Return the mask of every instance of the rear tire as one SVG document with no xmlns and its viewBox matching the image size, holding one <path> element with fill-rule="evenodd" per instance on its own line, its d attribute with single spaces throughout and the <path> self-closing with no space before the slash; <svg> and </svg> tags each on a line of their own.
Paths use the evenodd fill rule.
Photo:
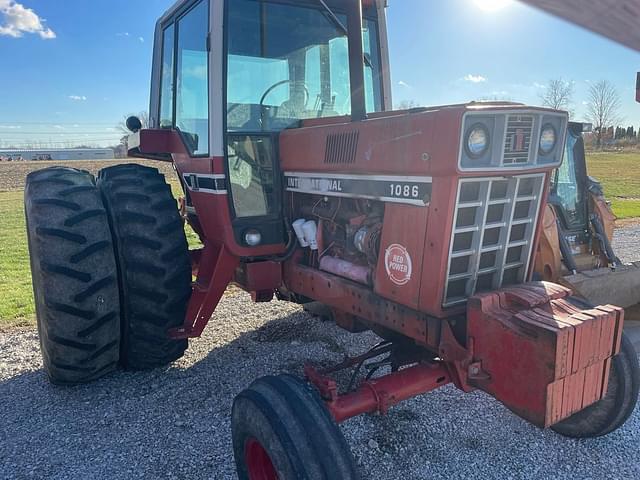
<svg viewBox="0 0 640 480">
<path fill-rule="evenodd" d="M 168 330 L 182 325 L 186 314 L 187 304 L 191 294 L 191 267 L 186 238 L 182 222 L 170 187 L 157 169 L 134 164 L 113 166 L 99 172 L 98 182 L 109 216 L 118 266 L 121 299 L 122 333 L 121 364 L 129 369 L 150 369 L 165 365 L 183 356 L 188 344 L 186 340 L 173 340 L 168 337 Z"/>
<path fill-rule="evenodd" d="M 92 381 L 114 370 L 118 362 L 120 338 L 120 308 L 115 257 L 105 209 L 92 174 L 74 169 L 56 167 L 34 172 L 27 176 L 25 191 L 25 215 L 38 329 L 45 372 L 53 384 L 70 385 Z"/>
<path fill-rule="evenodd" d="M 233 448 L 239 480 L 295 480 L 299 479 L 328 480 L 353 480 L 358 478 L 352 454 L 340 430 L 329 413 L 317 392 L 309 384 L 289 375 L 262 377 L 235 398 L 232 411 L 232 428 Z"/>
<path fill-rule="evenodd" d="M 612 359 L 607 393 L 605 397 L 594 404 L 551 427 L 555 431 L 564 436 L 575 438 L 587 438 L 603 436 L 612 432 L 622 426 L 633 412 L 637 402 L 640 385 L 640 370 L 637 353 L 629 339 L 623 333 L 620 353 Z"/>
</svg>

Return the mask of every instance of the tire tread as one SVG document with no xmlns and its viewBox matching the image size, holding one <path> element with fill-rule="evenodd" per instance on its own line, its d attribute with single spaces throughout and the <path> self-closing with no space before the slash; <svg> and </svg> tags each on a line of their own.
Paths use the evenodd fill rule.
<svg viewBox="0 0 640 480">
<path fill-rule="evenodd" d="M 171 189 L 157 169 L 135 164 L 125 164 L 101 170 L 98 177 L 98 186 L 102 194 L 111 226 L 118 264 L 118 280 L 122 302 L 122 330 L 121 363 L 128 369 L 149 369 L 165 365 L 183 356 L 187 346 L 187 340 L 172 340 L 167 336 L 168 329 L 182 326 L 191 292 L 191 268 L 186 238 L 180 216 Z M 166 279 L 172 279 L 175 283 L 168 285 Z"/>
<path fill-rule="evenodd" d="M 120 338 L 118 289 L 115 282 L 116 266 L 110 231 L 101 197 L 92 175 L 85 171 L 70 168 L 55 167 L 33 172 L 27 176 L 25 191 L 25 214 L 37 320 L 44 368 L 52 384 L 71 385 L 92 381 L 114 370 L 117 363 Z"/>
</svg>

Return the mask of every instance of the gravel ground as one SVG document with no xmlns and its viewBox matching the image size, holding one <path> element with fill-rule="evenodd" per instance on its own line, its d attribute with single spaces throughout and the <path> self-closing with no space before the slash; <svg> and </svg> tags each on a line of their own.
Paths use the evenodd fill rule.
<svg viewBox="0 0 640 480">
<path fill-rule="evenodd" d="M 0 479 L 38 478 L 67 479 L 205 478 L 231 479 L 235 477 L 230 441 L 229 414 L 233 396 L 259 376 L 284 371 L 299 374 L 304 360 L 336 362 L 345 354 L 358 354 L 379 341 L 373 334 L 348 335 L 333 325 L 312 318 L 295 305 L 280 302 L 252 305 L 247 294 L 234 292 L 225 297 L 201 339 L 193 340 L 185 357 L 168 368 L 145 373 L 118 372 L 98 382 L 74 388 L 60 388 L 49 385 L 42 370 L 36 332 L 32 329 L 0 333 Z M 449 386 L 397 406 L 386 416 L 362 416 L 346 422 L 342 428 L 365 479 L 629 479 L 640 478 L 640 412 L 638 408 L 625 427 L 604 438 L 576 441 L 534 427 L 519 419 L 491 397 L 479 392 L 466 395 Z M 617 231 L 616 246 L 626 261 L 638 259 L 637 242 L 640 226 Z"/>
<path fill-rule="evenodd" d="M 615 230 L 613 240 L 614 250 L 623 262 L 633 262 L 640 261 L 640 223 L 631 223 Z"/>
</svg>

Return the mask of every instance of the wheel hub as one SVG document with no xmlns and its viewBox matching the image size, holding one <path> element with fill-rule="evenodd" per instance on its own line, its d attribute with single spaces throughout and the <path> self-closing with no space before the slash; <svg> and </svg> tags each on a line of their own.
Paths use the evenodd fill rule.
<svg viewBox="0 0 640 480">
<path fill-rule="evenodd" d="M 278 480 L 278 476 L 275 468 L 267 452 L 257 439 L 251 438 L 246 442 L 245 449 L 245 462 L 247 466 L 248 475 L 250 480 Z"/>
</svg>

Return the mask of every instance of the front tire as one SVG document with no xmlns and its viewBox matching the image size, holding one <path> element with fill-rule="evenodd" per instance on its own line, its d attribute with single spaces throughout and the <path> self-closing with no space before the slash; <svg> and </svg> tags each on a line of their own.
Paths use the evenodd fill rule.
<svg viewBox="0 0 640 480">
<path fill-rule="evenodd" d="M 118 265 L 122 312 L 122 338 L 121 363 L 126 368 L 142 370 L 163 366 L 183 356 L 188 344 L 186 340 L 169 339 L 168 330 L 182 325 L 186 314 L 187 304 L 191 294 L 191 267 L 186 238 L 182 222 L 170 187 L 157 169 L 134 164 L 126 164 L 103 169 L 99 174 L 98 183 L 109 216 Z"/>
<path fill-rule="evenodd" d="M 92 175 L 87 172 L 69 168 L 56 167 L 34 172 L 27 176 L 25 191 L 25 215 L 38 329 L 44 368 L 51 382 L 60 385 L 71 385 L 92 381 L 114 370 L 118 362 L 120 338 L 120 309 L 116 266 L 110 230 L 104 206 Z"/>
<path fill-rule="evenodd" d="M 339 428 L 330 415 L 318 393 L 308 384 L 290 375 L 262 377 L 235 398 L 232 411 L 232 429 L 233 447 L 239 480 L 296 480 L 300 479 L 317 480 L 353 480 L 358 478 L 352 454 Z"/>
<path fill-rule="evenodd" d="M 589 438 L 602 436 L 608 434 L 621 427 L 633 412 L 637 402 L 640 385 L 640 370 L 637 353 L 629 339 L 623 333 L 620 353 L 612 359 L 608 388 L 606 396 L 594 404 L 551 427 L 555 431 L 564 436 L 575 438 Z"/>
</svg>

